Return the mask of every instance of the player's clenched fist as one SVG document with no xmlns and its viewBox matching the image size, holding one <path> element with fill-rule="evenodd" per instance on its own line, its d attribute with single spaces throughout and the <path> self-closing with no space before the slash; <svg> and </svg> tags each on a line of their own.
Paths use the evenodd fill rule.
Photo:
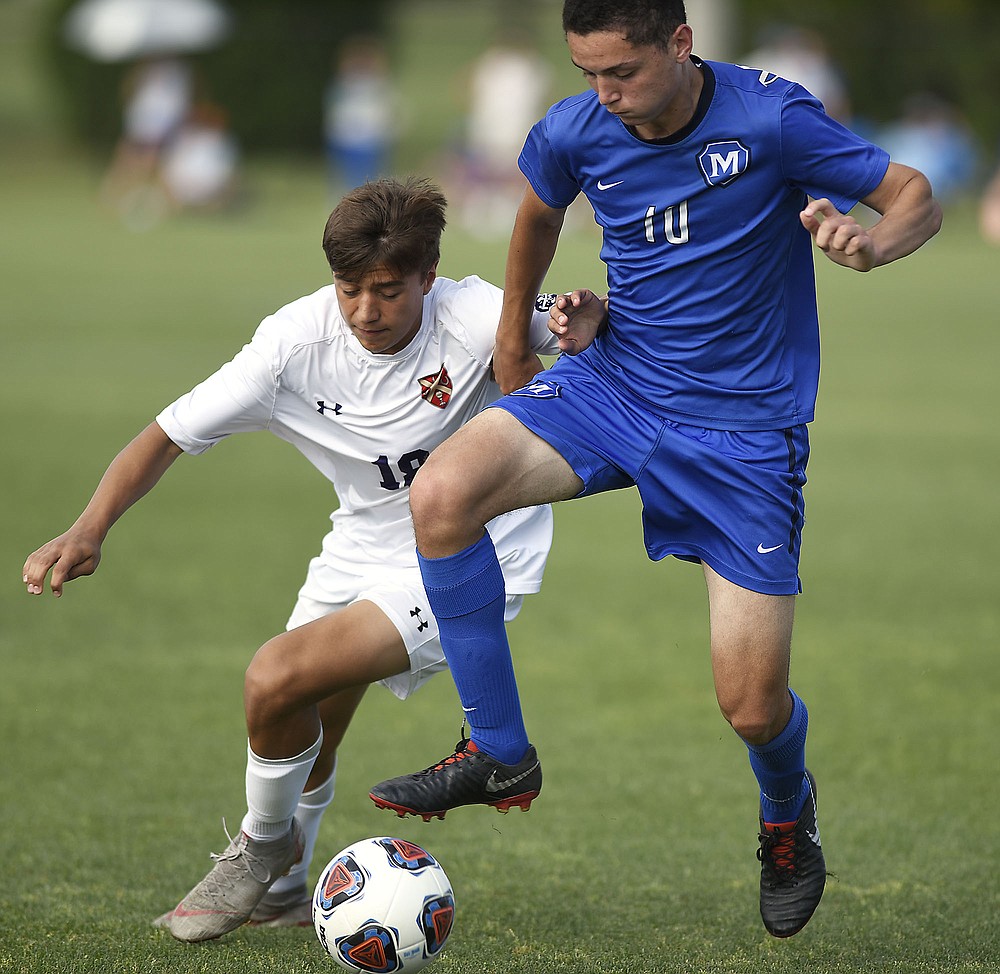
<svg viewBox="0 0 1000 974">
<path fill-rule="evenodd" d="M 607 298 L 602 299 L 589 289 L 579 289 L 558 296 L 550 311 L 549 329 L 559 340 L 559 347 L 563 353 L 574 355 L 587 348 L 606 325 L 608 304 Z"/>
<path fill-rule="evenodd" d="M 869 271 L 875 264 L 874 244 L 868 231 L 850 215 L 840 213 L 829 199 L 823 198 L 809 203 L 799 216 L 803 225 L 809 231 L 818 247 L 833 261 L 860 271 Z"/>
</svg>

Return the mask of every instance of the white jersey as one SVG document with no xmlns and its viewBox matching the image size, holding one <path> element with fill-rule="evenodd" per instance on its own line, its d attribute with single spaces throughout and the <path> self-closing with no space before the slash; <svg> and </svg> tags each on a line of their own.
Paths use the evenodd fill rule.
<svg viewBox="0 0 1000 974">
<path fill-rule="evenodd" d="M 162 411 L 155 419 L 170 439 L 188 454 L 200 454 L 230 434 L 265 429 L 295 446 L 332 484 L 340 504 L 301 594 L 321 602 L 337 602 L 350 593 L 330 592 L 325 587 L 342 587 L 345 570 L 355 575 L 418 570 L 407 491 L 415 474 L 433 449 L 500 394 L 490 368 L 503 291 L 475 276 L 456 281 L 438 277 L 424 299 L 421 327 L 411 343 L 394 355 L 371 353 L 360 344 L 341 315 L 333 284 L 292 302 L 262 321 L 250 343 L 214 374 Z M 551 510 L 547 506 L 516 511 L 497 518 L 488 527 L 499 556 L 509 595 L 537 592 L 551 541 Z M 548 329 L 548 311 L 535 310 L 531 330 L 532 348 L 543 354 L 556 354 L 559 345 Z"/>
</svg>

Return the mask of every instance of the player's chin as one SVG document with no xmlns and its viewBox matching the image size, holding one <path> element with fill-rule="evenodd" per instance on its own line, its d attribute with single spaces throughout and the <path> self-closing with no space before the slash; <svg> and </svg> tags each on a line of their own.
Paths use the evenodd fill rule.
<svg viewBox="0 0 1000 974">
<path fill-rule="evenodd" d="M 381 332 L 364 333 L 354 332 L 359 342 L 367 351 L 376 354 L 382 354 L 392 347 L 392 338 Z"/>
</svg>

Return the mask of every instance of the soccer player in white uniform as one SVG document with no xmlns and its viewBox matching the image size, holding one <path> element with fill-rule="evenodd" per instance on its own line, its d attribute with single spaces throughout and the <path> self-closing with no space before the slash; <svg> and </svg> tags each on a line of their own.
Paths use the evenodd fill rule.
<svg viewBox="0 0 1000 974">
<path fill-rule="evenodd" d="M 447 202 L 436 187 L 424 180 L 383 180 L 358 187 L 342 199 L 329 218 L 322 241 L 335 282 L 291 303 L 263 320 L 250 343 L 214 374 L 162 411 L 112 462 L 87 507 L 70 529 L 29 556 L 23 570 L 28 593 L 40 594 L 51 569 L 50 589 L 58 597 L 66 581 L 95 572 L 106 533 L 123 513 L 153 487 L 180 453 L 199 455 L 230 434 L 266 429 L 297 447 L 334 486 L 339 502 L 319 555 L 312 560 L 286 630 L 261 647 L 246 670 L 244 697 L 248 731 L 247 810 L 239 831 L 207 875 L 173 910 L 154 921 L 183 941 L 216 939 L 248 921 L 272 925 L 308 924 L 310 894 L 306 877 L 322 814 L 333 798 L 337 748 L 368 685 L 379 681 L 403 699 L 446 664 L 419 574 L 408 504 L 409 485 L 431 451 L 499 394 L 490 366 L 503 292 L 474 276 L 457 282 L 435 276 Z M 490 524 L 505 578 L 505 617 L 514 618 L 525 595 L 538 590 L 551 541 L 552 511 L 543 505 L 505 515 Z M 544 354 L 558 351 L 558 340 L 548 331 L 550 295 L 539 299 L 531 327 L 533 348 Z"/>
</svg>

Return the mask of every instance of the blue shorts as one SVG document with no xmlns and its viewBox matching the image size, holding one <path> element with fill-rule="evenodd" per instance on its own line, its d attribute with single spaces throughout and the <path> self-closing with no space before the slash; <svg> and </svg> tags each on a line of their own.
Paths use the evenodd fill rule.
<svg viewBox="0 0 1000 974">
<path fill-rule="evenodd" d="M 662 418 L 616 383 L 598 374 L 578 357 L 565 356 L 523 388 L 494 402 L 555 448 L 570 464 L 585 486 L 579 497 L 637 485 L 643 506 L 644 542 L 649 557 L 655 561 L 671 555 L 687 560 L 702 561 L 733 584 L 764 594 L 785 595 L 801 593 L 798 565 L 804 514 L 803 490 L 809 447 L 806 425 L 783 430 L 729 431 L 703 428 Z"/>
</svg>

